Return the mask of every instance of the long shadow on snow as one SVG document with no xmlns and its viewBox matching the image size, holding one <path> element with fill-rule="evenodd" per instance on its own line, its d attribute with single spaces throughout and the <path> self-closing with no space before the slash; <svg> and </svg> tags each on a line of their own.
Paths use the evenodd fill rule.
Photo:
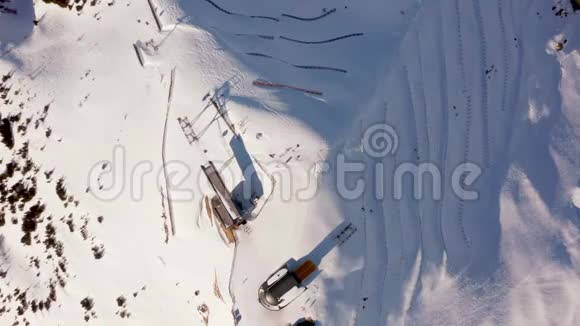
<svg viewBox="0 0 580 326">
<path fill-rule="evenodd" d="M 253 198 L 260 198 L 264 195 L 263 186 L 255 166 L 251 157 L 246 148 L 243 138 L 234 136 L 231 140 L 229 144 L 234 153 L 235 159 L 244 177 L 244 181 L 237 186 L 235 188 L 233 192 L 235 198 L 242 199 L 241 207 L 243 211 L 251 210 L 254 206 L 252 202 Z"/>
<path fill-rule="evenodd" d="M 315 264 L 319 266 L 324 258 L 333 248 L 337 247 L 337 239 L 340 233 L 348 224 L 347 222 L 344 222 L 339 225 L 330 233 L 314 248 L 303 258 L 298 262 L 301 263 L 307 259 L 312 260 Z"/>
<path fill-rule="evenodd" d="M 341 232 L 350 223 L 344 222 L 337 226 L 315 247 L 307 254 L 301 258 L 297 260 L 291 257 L 287 262 L 287 263 L 291 269 L 295 269 L 307 260 L 311 260 L 314 264 L 320 267 L 323 260 L 331 250 L 339 246 L 337 238 L 339 239 Z M 304 284 L 306 286 L 312 282 L 321 272 L 319 267 L 316 272 L 312 275 L 308 277 Z"/>
<path fill-rule="evenodd" d="M 362 276 L 362 270 L 354 270 L 337 280 L 331 279 L 323 279 L 322 282 L 327 290 L 326 297 L 331 298 L 334 306 L 347 305 L 356 305 L 355 300 L 349 300 L 348 296 L 343 300 L 345 293 L 352 293 L 358 289 L 354 288 L 349 289 L 344 287 L 355 285 Z M 341 231 L 348 225 L 348 222 L 343 222 L 336 227 L 314 248 L 306 255 L 297 261 L 290 259 L 289 263 L 294 266 L 300 266 L 305 260 L 309 259 L 314 262 L 317 266 L 321 265 L 324 258 L 334 249 L 340 249 L 337 240 Z M 336 316 L 328 316 L 328 318 L 337 318 L 339 319 L 329 320 L 325 323 L 319 321 L 315 322 L 317 326 L 328 325 L 340 325 L 345 320 L 338 320 L 342 317 Z M 307 286 L 317 278 L 324 270 L 318 269 L 315 274 L 309 277 L 304 284 Z M 348 264 L 347 259 L 344 264 Z"/>
</svg>

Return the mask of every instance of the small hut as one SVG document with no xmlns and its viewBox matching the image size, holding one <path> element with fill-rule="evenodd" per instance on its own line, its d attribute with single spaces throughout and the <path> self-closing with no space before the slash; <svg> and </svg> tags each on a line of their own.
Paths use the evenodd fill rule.
<svg viewBox="0 0 580 326">
<path fill-rule="evenodd" d="M 225 227 L 229 229 L 237 227 L 245 222 L 233 200 L 230 192 L 227 188 L 218 170 L 215 166 L 213 162 L 209 161 L 207 166 L 202 166 L 202 169 L 215 192 L 216 196 L 212 200 L 212 206 L 217 216 Z"/>
</svg>

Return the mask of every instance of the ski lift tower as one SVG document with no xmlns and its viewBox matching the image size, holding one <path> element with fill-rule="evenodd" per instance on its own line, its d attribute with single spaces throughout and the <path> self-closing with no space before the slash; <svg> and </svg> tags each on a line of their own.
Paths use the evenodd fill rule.
<svg viewBox="0 0 580 326">
<path fill-rule="evenodd" d="M 235 125 L 231 120 L 225 107 L 225 102 L 221 101 L 220 102 L 220 97 L 219 97 L 214 94 L 214 96 L 210 99 L 210 103 L 216 108 L 217 112 L 219 115 L 224 121 L 233 134 L 237 137 L 239 137 L 239 133 L 235 130 Z"/>
</svg>

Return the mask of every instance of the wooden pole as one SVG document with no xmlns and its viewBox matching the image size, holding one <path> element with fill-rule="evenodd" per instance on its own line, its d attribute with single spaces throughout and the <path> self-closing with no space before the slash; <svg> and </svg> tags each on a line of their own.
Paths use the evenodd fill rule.
<svg viewBox="0 0 580 326">
<path fill-rule="evenodd" d="M 172 204 L 171 195 L 170 183 L 168 179 L 168 174 L 166 168 L 166 147 L 167 131 L 169 115 L 172 100 L 174 84 L 175 80 L 175 72 L 176 70 L 174 66 L 171 72 L 171 78 L 170 82 L 169 93 L 167 102 L 165 122 L 163 135 L 162 148 L 162 154 L 163 168 L 166 185 L 167 196 L 169 215 L 170 221 L 170 225 L 172 236 L 175 236 L 176 232 L 174 220 Z"/>
</svg>

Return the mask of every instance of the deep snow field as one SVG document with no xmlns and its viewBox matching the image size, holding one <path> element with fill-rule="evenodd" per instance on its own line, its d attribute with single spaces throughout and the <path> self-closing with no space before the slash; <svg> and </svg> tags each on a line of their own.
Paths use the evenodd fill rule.
<svg viewBox="0 0 580 326">
<path fill-rule="evenodd" d="M 69 7 L 41 0 L 0 0 L 0 303 L 0 325 L 250 325 L 285 326 L 307 317 L 324 326 L 445 325 L 580 325 L 580 11 L 574 11 L 573 0 L 384 0 L 249 1 L 211 0 L 73 0 Z M 215 163 L 236 196 L 247 186 L 261 196 L 247 223 L 235 231 L 235 241 L 229 241 L 207 204 L 214 194 L 200 168 L 210 160 Z M 267 311 L 257 300 L 258 287 L 278 268 L 290 260 L 311 259 L 319 270 L 305 282 L 306 291 L 282 311 Z M 435 167 L 442 182 L 433 177 L 397 179 L 398 166 Z M 350 238 L 336 241 L 336 236 L 349 222 L 357 230 Z M 470 199 L 457 192 L 456 184 L 478 196 Z M 227 111 L 222 117 L 215 109 L 212 100 Z M 356 169 L 345 174 L 344 163 Z M 471 181 L 469 170 L 480 171 Z M 200 138 L 192 142 L 192 129 Z"/>
</svg>

